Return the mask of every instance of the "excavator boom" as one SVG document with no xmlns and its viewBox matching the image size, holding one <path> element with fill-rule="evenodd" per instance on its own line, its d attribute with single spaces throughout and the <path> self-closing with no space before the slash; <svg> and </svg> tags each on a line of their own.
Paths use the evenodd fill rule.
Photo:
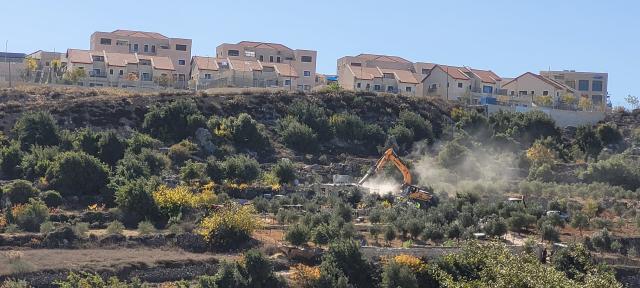
<svg viewBox="0 0 640 288">
<path fill-rule="evenodd" d="M 416 200 L 424 202 L 429 201 L 432 197 L 431 193 L 419 187 L 412 185 L 412 177 L 408 168 L 400 159 L 392 148 L 388 148 L 381 158 L 377 161 L 375 165 L 371 167 L 364 177 L 359 180 L 358 185 L 363 185 L 370 176 L 380 171 L 390 160 L 399 171 L 400 171 L 403 176 L 403 182 L 402 193 L 403 197 L 407 197 L 412 200 Z"/>
</svg>

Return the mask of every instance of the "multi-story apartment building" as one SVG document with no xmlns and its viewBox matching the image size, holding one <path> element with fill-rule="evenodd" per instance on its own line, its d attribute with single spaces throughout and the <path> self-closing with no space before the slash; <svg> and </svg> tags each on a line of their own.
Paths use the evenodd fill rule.
<svg viewBox="0 0 640 288">
<path fill-rule="evenodd" d="M 112 32 L 95 32 L 91 35 L 90 48 L 93 51 L 102 51 L 125 54 L 138 54 L 136 55 L 167 57 L 171 60 L 172 65 L 175 69 L 172 76 L 175 87 L 182 88 L 186 88 L 187 82 L 191 69 L 190 64 L 192 43 L 192 39 L 170 38 L 159 33 L 153 32 L 134 31 L 126 30 L 116 30 Z"/>
<path fill-rule="evenodd" d="M 586 98 L 590 99 L 595 107 L 600 107 L 601 109 L 605 109 L 608 101 L 608 73 L 584 72 L 577 72 L 573 70 L 566 70 L 562 71 L 541 71 L 539 75 L 563 84 L 575 90 L 576 92 L 576 97 Z"/>
<path fill-rule="evenodd" d="M 191 80 L 190 87 L 199 89 L 229 87 L 251 87 L 280 88 L 292 90 L 309 91 L 315 84 L 315 80 L 304 76 L 301 77 L 297 70 L 292 65 L 285 63 L 271 63 L 249 58 L 242 59 L 236 58 L 221 58 L 194 56 L 191 63 L 192 67 L 190 78 Z"/>
<path fill-rule="evenodd" d="M 355 56 L 345 56 L 337 60 L 338 83 L 343 89 L 355 91 L 367 91 L 396 93 L 414 96 L 422 95 L 422 91 L 418 91 L 421 85 L 422 76 L 414 72 L 413 67 L 413 63 L 403 58 L 397 56 L 393 56 L 369 54 L 362 54 Z"/>
<path fill-rule="evenodd" d="M 156 56 L 142 55 L 135 53 L 120 53 L 101 51 L 95 51 L 72 49 L 68 49 L 66 56 L 67 60 L 66 71 L 73 71 L 77 69 L 85 70 L 85 77 L 79 79 L 78 84 L 84 86 L 137 87 L 146 87 L 169 86 L 172 84 L 172 77 L 176 72 L 171 59 L 165 56 Z"/>
<path fill-rule="evenodd" d="M 416 70 L 426 75 L 422 83 L 426 96 L 437 97 L 452 100 L 469 100 L 470 103 L 476 104 L 487 98 L 496 98 L 501 88 L 502 78 L 490 70 L 484 70 L 467 67 L 459 67 L 429 63 L 422 63 L 420 62 L 415 64 Z"/>
<path fill-rule="evenodd" d="M 571 95 L 575 93 L 574 89 L 562 83 L 546 77 L 529 72 L 523 74 L 502 84 L 503 97 L 502 101 L 514 105 L 527 107 L 536 101 L 536 97 L 543 96 L 550 96 L 552 101 L 552 106 L 557 106 L 566 95 Z"/>
<path fill-rule="evenodd" d="M 254 84 L 259 84 L 264 82 L 267 87 L 272 86 L 283 86 L 303 91 L 310 91 L 315 85 L 317 52 L 312 50 L 292 49 L 282 44 L 246 41 L 235 44 L 223 43 L 216 48 L 216 59 L 226 59 L 231 69 L 237 71 L 236 80 L 240 76 L 247 76 L 238 87 L 255 87 Z M 281 79 L 276 83 L 277 77 L 283 77 L 288 79 Z M 268 84 L 272 81 L 272 85 Z"/>
<path fill-rule="evenodd" d="M 382 91 L 417 96 L 429 96 L 452 100 L 461 99 L 471 99 L 475 103 L 479 102 L 483 97 L 495 97 L 500 87 L 501 78 L 490 70 L 482 70 L 465 67 L 458 67 L 419 62 L 414 63 L 401 57 L 383 55 L 361 54 L 357 56 L 347 56 L 339 59 L 337 69 L 339 77 L 339 83 L 344 89 L 359 91 Z"/>
</svg>

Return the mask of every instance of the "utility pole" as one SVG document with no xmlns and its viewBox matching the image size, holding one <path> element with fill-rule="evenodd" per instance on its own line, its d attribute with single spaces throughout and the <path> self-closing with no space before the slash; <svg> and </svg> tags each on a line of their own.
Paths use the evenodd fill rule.
<svg viewBox="0 0 640 288">
<path fill-rule="evenodd" d="M 5 45 L 5 63 L 9 64 L 8 65 L 9 81 L 9 87 L 12 88 L 12 82 L 11 67 L 11 63 L 7 61 L 8 55 L 8 40 L 6 40 Z"/>
</svg>

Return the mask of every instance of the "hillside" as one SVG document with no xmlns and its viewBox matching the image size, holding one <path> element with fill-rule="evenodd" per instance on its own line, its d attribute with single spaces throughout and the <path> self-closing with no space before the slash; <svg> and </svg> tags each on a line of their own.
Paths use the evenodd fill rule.
<svg viewBox="0 0 640 288">
<path fill-rule="evenodd" d="M 635 284 L 631 271 L 640 263 L 640 248 L 637 210 L 640 206 L 639 112 L 618 111 L 596 127 L 559 128 L 545 113 L 499 113 L 487 117 L 475 107 L 393 95 L 325 91 L 306 95 L 281 92 L 249 91 L 238 93 L 136 93 L 119 90 L 26 87 L 0 90 L 0 124 L 2 131 L 0 158 L 2 213 L 0 217 L 0 249 L 19 251 L 0 257 L 10 268 L 0 271 L 0 280 L 19 275 L 33 284 L 68 277 L 68 269 L 95 273 L 108 269 L 102 276 L 119 275 L 122 281 L 135 277 L 154 283 L 185 279 L 201 283 L 220 281 L 229 273 L 251 279 L 246 257 L 265 264 L 264 280 L 278 288 L 285 280 L 293 287 L 331 287 L 345 281 L 357 287 L 374 287 L 395 277 L 425 281 L 419 283 L 468 284 L 456 265 L 475 267 L 479 283 L 506 276 L 483 261 L 521 260 L 517 268 L 538 276 L 553 272 L 556 286 L 587 287 L 590 279 L 615 287 L 614 275 L 593 264 L 605 262 L 615 266 L 618 280 Z M 389 164 L 361 187 L 331 184 L 333 174 L 343 174 L 358 178 L 391 146 L 410 170 L 413 182 L 430 193 L 431 201 L 421 202 L 399 194 L 402 176 Z M 82 250 L 102 252 L 124 247 L 138 251 L 129 261 L 114 254 L 107 263 L 93 266 Z M 61 263 L 51 270 L 43 269 L 61 250 L 70 248 L 67 257 L 83 260 L 80 268 Z M 152 258 L 146 249 L 167 249 L 173 252 L 165 257 Z M 351 270 L 340 262 L 345 259 L 356 259 L 360 266 Z M 559 252 L 543 257 L 541 252 L 567 246 Z M 237 261 L 236 267 L 218 263 L 219 259 Z M 397 247 L 411 247 L 413 256 L 405 255 Z M 456 253 L 443 258 L 439 249 L 448 249 Z M 565 261 L 573 261 L 581 267 L 564 267 Z M 525 285 L 531 278 L 511 279 Z M 486 257 L 469 257 L 476 251 Z M 42 255 L 24 249 L 42 250 Z"/>
</svg>

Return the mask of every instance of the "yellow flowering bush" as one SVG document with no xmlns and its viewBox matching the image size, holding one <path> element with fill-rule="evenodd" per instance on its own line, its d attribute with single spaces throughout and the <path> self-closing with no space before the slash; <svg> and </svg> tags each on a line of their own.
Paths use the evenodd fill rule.
<svg viewBox="0 0 640 288">
<path fill-rule="evenodd" d="M 291 277 L 293 281 L 296 285 L 295 287 L 307 288 L 316 287 L 318 282 L 320 278 L 320 270 L 318 266 L 309 266 L 301 264 L 297 264 L 292 267 L 292 271 Z"/>
<path fill-rule="evenodd" d="M 414 273 L 418 273 L 426 271 L 428 267 L 427 266 L 422 260 L 414 256 L 405 254 L 401 254 L 394 257 L 393 257 L 392 261 L 399 264 L 407 267 L 411 269 Z"/>
<path fill-rule="evenodd" d="M 229 203 L 224 206 L 205 218 L 200 222 L 196 231 L 205 238 L 212 248 L 217 249 L 228 249 L 236 247 L 249 239 L 253 231 L 261 227 L 261 223 L 257 215 L 255 208 L 251 205 L 243 206 L 233 203 Z"/>
<path fill-rule="evenodd" d="M 189 187 L 185 186 L 179 186 L 172 188 L 165 186 L 159 187 L 153 194 L 154 201 L 162 213 L 171 216 L 177 216 L 184 208 L 205 208 L 211 206 L 216 203 L 217 197 L 214 193 L 213 188 L 213 184 L 207 184 L 201 188 L 199 193 L 193 193 Z"/>
</svg>

